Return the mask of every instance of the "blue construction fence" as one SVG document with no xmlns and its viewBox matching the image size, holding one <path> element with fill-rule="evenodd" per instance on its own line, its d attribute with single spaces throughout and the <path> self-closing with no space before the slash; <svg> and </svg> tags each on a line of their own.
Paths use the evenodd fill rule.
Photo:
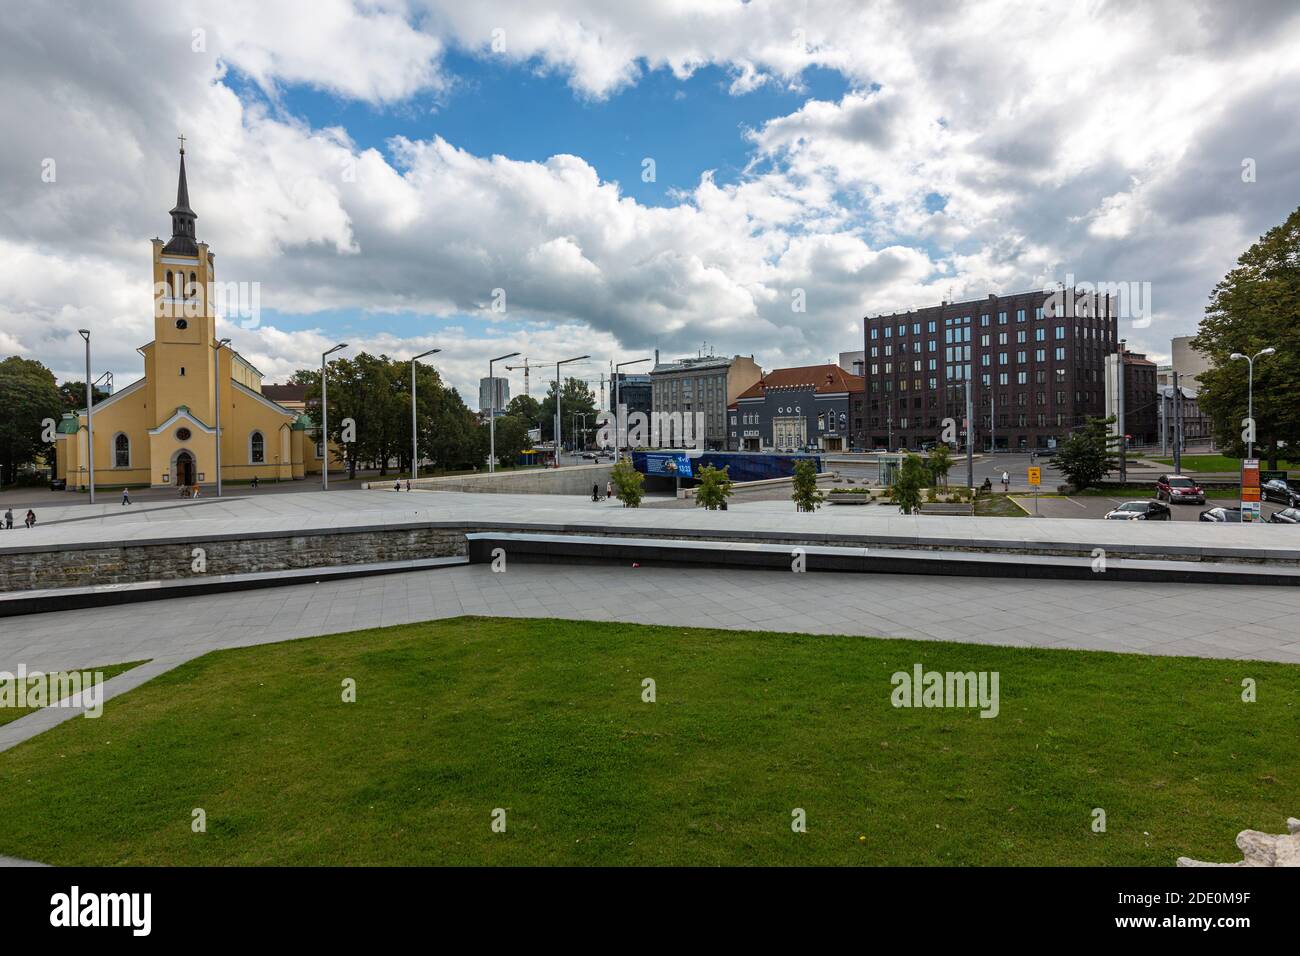
<svg viewBox="0 0 1300 956">
<path fill-rule="evenodd" d="M 683 453 L 668 451 L 634 451 L 632 457 L 633 467 L 647 477 L 691 480 L 702 467 L 726 468 L 732 481 L 743 482 L 791 477 L 798 461 L 811 461 L 818 472 L 822 471 L 821 456 L 809 454 L 776 454 L 706 451 L 696 458 L 687 458 Z"/>
</svg>

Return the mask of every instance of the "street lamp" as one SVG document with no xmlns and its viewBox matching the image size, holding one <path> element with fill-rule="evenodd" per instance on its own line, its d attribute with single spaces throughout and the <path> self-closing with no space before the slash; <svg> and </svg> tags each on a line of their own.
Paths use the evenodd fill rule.
<svg viewBox="0 0 1300 956">
<path fill-rule="evenodd" d="M 615 382 L 614 409 L 616 424 L 616 459 L 621 457 L 625 427 L 619 420 L 619 397 L 621 389 L 621 374 L 618 370 L 626 366 L 645 363 L 651 361 L 650 357 L 619 363 L 615 366 Z"/>
<path fill-rule="evenodd" d="M 95 500 L 94 473 L 93 422 L 93 382 L 91 370 L 90 339 L 91 335 L 90 330 L 82 329 L 78 332 L 86 342 L 86 388 L 87 410 L 87 457 L 89 489 L 89 501 L 92 505 Z"/>
<path fill-rule="evenodd" d="M 215 422 L 216 436 L 215 440 L 216 454 L 216 497 L 222 497 L 222 472 L 221 449 L 222 440 L 221 427 L 221 411 L 219 357 L 221 348 L 229 345 L 231 340 L 227 337 L 218 341 L 214 354 Z"/>
<path fill-rule="evenodd" d="M 490 432 L 489 473 L 494 473 L 495 467 L 495 399 L 496 395 L 495 380 L 493 368 L 495 362 L 516 357 L 522 353 L 517 351 L 491 359 L 489 363 L 489 375 L 488 380 L 490 397 L 489 408 L 489 422 Z"/>
<path fill-rule="evenodd" d="M 329 355 L 348 347 L 346 343 L 336 345 L 322 354 L 321 377 L 322 392 L 321 405 L 321 412 L 322 424 L 321 428 L 322 446 L 322 490 L 328 491 L 328 469 L 329 463 L 327 385 L 327 359 Z"/>
<path fill-rule="evenodd" d="M 1249 356 L 1243 353 L 1235 352 L 1230 355 L 1230 359 L 1235 360 L 1245 359 L 1248 363 L 1248 424 L 1250 432 L 1250 438 L 1248 442 L 1248 448 L 1247 459 L 1253 458 L 1253 441 L 1255 430 L 1255 425 L 1253 413 L 1253 364 L 1256 359 L 1263 356 L 1275 354 L 1275 348 L 1269 347 L 1260 351 L 1253 356 Z"/>
<path fill-rule="evenodd" d="M 411 390 L 412 412 L 411 422 L 412 432 L 412 460 L 411 475 L 414 482 L 418 477 L 418 456 L 416 386 L 416 360 L 441 352 L 441 348 L 435 348 L 414 356 L 411 360 Z"/>
<path fill-rule="evenodd" d="M 555 362 L 557 373 L 556 382 L 556 408 L 554 425 L 555 429 L 555 465 L 559 468 L 560 460 L 561 438 L 561 394 L 562 388 L 560 366 L 567 364 L 588 359 L 590 355 L 584 355 Z"/>
</svg>

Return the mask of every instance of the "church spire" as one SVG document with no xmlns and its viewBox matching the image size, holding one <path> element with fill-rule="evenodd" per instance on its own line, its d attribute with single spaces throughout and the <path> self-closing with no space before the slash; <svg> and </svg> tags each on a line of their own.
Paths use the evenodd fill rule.
<svg viewBox="0 0 1300 956">
<path fill-rule="evenodd" d="M 172 237 L 163 249 L 163 253 L 191 256 L 197 256 L 198 251 L 195 239 L 195 221 L 197 217 L 190 207 L 185 166 L 185 152 L 184 145 L 185 137 L 180 135 L 180 158 L 176 205 L 170 212 L 172 223 Z"/>
</svg>

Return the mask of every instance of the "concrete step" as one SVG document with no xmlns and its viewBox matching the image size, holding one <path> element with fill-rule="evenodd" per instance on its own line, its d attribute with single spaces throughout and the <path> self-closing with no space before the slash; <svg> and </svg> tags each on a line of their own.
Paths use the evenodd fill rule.
<svg viewBox="0 0 1300 956">
<path fill-rule="evenodd" d="M 625 537 L 605 535 L 482 532 L 467 534 L 470 563 L 490 563 L 497 548 L 503 551 L 507 562 L 543 562 L 634 563 L 659 566 L 677 565 L 790 571 L 801 554 L 805 570 L 887 574 L 912 574 L 1030 579 L 1077 580 L 1291 586 L 1300 585 L 1300 568 L 1198 561 L 1136 559 L 1107 554 L 1103 563 L 1093 556 L 1028 555 L 908 549 L 828 546 L 794 546 L 737 541 Z"/>
</svg>

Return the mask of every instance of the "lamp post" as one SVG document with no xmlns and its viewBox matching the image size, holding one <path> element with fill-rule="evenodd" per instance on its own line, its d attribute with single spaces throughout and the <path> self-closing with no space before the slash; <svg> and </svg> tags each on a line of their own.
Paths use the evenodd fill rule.
<svg viewBox="0 0 1300 956">
<path fill-rule="evenodd" d="M 81 329 L 79 333 L 85 341 L 86 350 L 86 388 L 87 410 L 87 454 L 89 501 L 92 505 L 95 500 L 94 471 L 93 426 L 93 381 L 91 371 L 90 339 L 91 335 L 89 330 Z"/>
<path fill-rule="evenodd" d="M 555 429 L 555 458 L 556 468 L 560 465 L 561 435 L 561 398 L 562 386 L 560 369 L 562 365 L 584 360 L 590 358 L 588 354 L 555 362 L 557 373 L 556 382 L 556 408 L 554 425 Z"/>
<path fill-rule="evenodd" d="M 322 424 L 321 428 L 322 446 L 322 490 L 328 491 L 328 477 L 329 457 L 327 385 L 327 359 L 329 355 L 348 347 L 346 343 L 341 343 L 322 353 L 321 378 L 322 391 L 321 404 L 321 412 Z"/>
<path fill-rule="evenodd" d="M 496 394 L 494 370 L 494 363 L 516 357 L 522 353 L 517 351 L 491 359 L 489 363 L 489 426 L 490 430 L 489 473 L 494 473 L 495 467 L 495 400 Z"/>
<path fill-rule="evenodd" d="M 614 397 L 614 411 L 616 418 L 616 459 L 621 458 L 623 443 L 625 437 L 625 423 L 620 421 L 619 408 L 619 400 L 621 389 L 621 374 L 618 370 L 626 366 L 645 363 L 651 361 L 650 357 L 638 359 L 616 364 L 615 368 Z"/>
<path fill-rule="evenodd" d="M 412 440 L 412 455 L 411 474 L 412 482 L 418 478 L 417 402 L 416 383 L 416 360 L 441 352 L 441 348 L 434 348 L 411 358 L 411 393 L 412 411 L 411 418 Z"/>
<path fill-rule="evenodd" d="M 222 448 L 221 410 L 219 356 L 221 348 L 229 345 L 231 339 L 225 338 L 218 341 L 214 354 L 215 425 L 216 434 L 215 438 L 216 488 L 216 497 L 222 497 L 222 463 L 221 456 Z"/>
<path fill-rule="evenodd" d="M 1253 442 L 1255 431 L 1255 425 L 1253 413 L 1253 365 L 1255 360 L 1263 356 L 1275 354 L 1275 348 L 1269 347 L 1258 352 L 1253 356 L 1249 356 L 1243 353 L 1235 352 L 1230 355 L 1230 359 L 1235 360 L 1245 359 L 1248 363 L 1248 422 L 1250 433 L 1247 458 L 1253 458 Z"/>
</svg>

